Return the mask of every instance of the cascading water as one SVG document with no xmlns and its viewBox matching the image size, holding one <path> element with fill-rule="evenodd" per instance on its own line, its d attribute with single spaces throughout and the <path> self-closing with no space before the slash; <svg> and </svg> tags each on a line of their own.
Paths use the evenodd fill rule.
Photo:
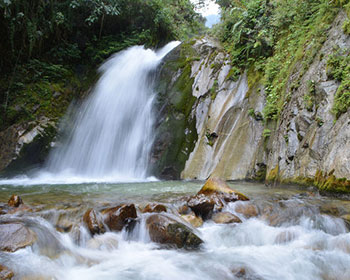
<svg viewBox="0 0 350 280">
<path fill-rule="evenodd" d="M 100 67 L 100 71 L 103 73 L 92 94 L 81 107 L 75 118 L 72 131 L 64 144 L 56 149 L 50 156 L 48 164 L 48 169 L 50 173 L 101 179 L 106 178 L 118 181 L 127 181 L 137 179 L 145 179 L 147 174 L 148 156 L 153 141 L 152 128 L 153 123 L 152 108 L 154 96 L 152 89 L 152 82 L 149 75 L 156 67 L 167 53 L 179 44 L 179 42 L 172 42 L 157 52 L 138 46 L 132 47 L 115 55 Z"/>
</svg>

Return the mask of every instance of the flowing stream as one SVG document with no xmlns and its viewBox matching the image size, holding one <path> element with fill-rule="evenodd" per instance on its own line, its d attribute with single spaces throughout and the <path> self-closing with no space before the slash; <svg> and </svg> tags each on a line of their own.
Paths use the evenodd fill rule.
<svg viewBox="0 0 350 280">
<path fill-rule="evenodd" d="M 343 219 L 338 218 L 345 213 L 350 213 L 350 202 L 318 196 L 299 188 L 267 188 L 263 185 L 248 183 L 235 183 L 230 186 L 248 195 L 252 201 L 229 203 L 224 210 L 238 215 L 244 221 L 239 224 L 216 224 L 212 221 L 206 221 L 204 225 L 194 230 L 205 242 L 199 251 L 188 251 L 177 249 L 165 249 L 150 241 L 143 222 L 147 214 L 138 213 L 140 221 L 131 233 L 123 232 L 109 232 L 92 238 L 82 224 L 82 216 L 88 207 L 99 209 L 127 202 L 132 202 L 141 207 L 150 201 L 164 203 L 168 208 L 169 215 L 178 215 L 176 210 L 184 196 L 196 193 L 203 183 L 197 182 L 150 182 L 144 183 L 110 184 L 95 184 L 43 186 L 2 186 L 0 190 L 0 202 L 6 202 L 11 193 L 20 193 L 25 203 L 32 208 L 32 212 L 25 211 L 0 216 L 1 221 L 19 221 L 24 223 L 38 235 L 38 240 L 33 246 L 18 250 L 14 253 L 0 252 L 0 262 L 14 271 L 18 279 L 151 279 L 173 280 L 184 279 L 277 279 L 326 279 L 349 279 L 350 271 L 350 233 Z M 238 206 L 249 203 L 255 205 L 259 211 L 257 217 L 247 217 L 236 211 Z M 58 232 L 54 227 L 61 222 L 73 223 L 73 229 L 67 233 Z"/>
</svg>

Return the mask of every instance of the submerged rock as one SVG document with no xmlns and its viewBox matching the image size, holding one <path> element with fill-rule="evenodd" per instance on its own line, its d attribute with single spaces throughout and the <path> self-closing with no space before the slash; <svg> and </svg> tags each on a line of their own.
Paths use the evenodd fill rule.
<svg viewBox="0 0 350 280">
<path fill-rule="evenodd" d="M 146 205 L 146 206 L 142 211 L 142 213 L 156 213 L 167 212 L 167 209 L 165 205 L 159 204 L 149 203 L 151 204 Z"/>
<path fill-rule="evenodd" d="M 105 217 L 104 221 L 109 228 L 110 230 L 119 231 L 120 231 L 134 219 L 137 218 L 137 214 L 136 209 L 134 204 L 124 204 L 126 205 L 122 205 L 115 207 L 106 209 L 101 212 L 105 215 Z"/>
<path fill-rule="evenodd" d="M 16 195 L 13 194 L 10 198 L 8 202 L 8 205 L 12 207 L 19 207 L 22 203 L 23 205 L 23 202 L 20 196 Z"/>
<path fill-rule="evenodd" d="M 229 212 L 218 212 L 220 213 L 215 213 L 212 218 L 213 221 L 218 224 L 223 224 L 236 223 L 240 223 L 242 222 L 240 218 L 233 214 Z"/>
<path fill-rule="evenodd" d="M 196 216 L 194 213 L 189 213 L 191 214 L 181 215 L 181 219 L 182 217 L 183 219 L 194 227 L 199 227 L 203 225 L 203 221 L 201 217 Z"/>
<path fill-rule="evenodd" d="M 225 203 L 239 200 L 243 201 L 250 200 L 246 196 L 240 193 L 233 190 L 223 181 L 219 179 L 215 178 L 210 178 L 196 195 L 191 197 L 187 202 L 187 204 L 197 216 L 200 216 L 204 219 L 209 219 L 214 210 L 220 212 Z"/>
<path fill-rule="evenodd" d="M 12 278 L 14 275 L 14 273 L 6 267 L 1 265 L 0 263 L 0 280 L 8 280 L 12 279 Z"/>
<path fill-rule="evenodd" d="M 172 247 L 188 249 L 198 249 L 203 242 L 196 234 L 194 234 L 190 228 L 174 219 L 162 214 L 153 214 L 147 218 L 146 223 L 150 238 L 154 242 L 166 245 Z"/>
<path fill-rule="evenodd" d="M 243 215 L 247 218 L 255 217 L 258 216 L 258 210 L 255 205 L 245 203 L 241 203 L 235 207 L 235 211 Z"/>
<path fill-rule="evenodd" d="M 106 231 L 105 227 L 102 221 L 102 217 L 93 209 L 88 209 L 84 215 L 83 220 L 87 226 L 89 230 L 92 235 L 97 234 L 101 234 L 106 232 Z"/>
<path fill-rule="evenodd" d="M 0 250 L 11 252 L 15 252 L 17 250 L 31 245 L 35 242 L 37 238 L 35 233 L 20 223 L 5 223 L 0 225 Z"/>
</svg>

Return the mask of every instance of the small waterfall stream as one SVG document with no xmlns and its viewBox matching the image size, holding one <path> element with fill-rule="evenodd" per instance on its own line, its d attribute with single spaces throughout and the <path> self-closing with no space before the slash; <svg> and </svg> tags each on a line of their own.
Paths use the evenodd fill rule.
<svg viewBox="0 0 350 280">
<path fill-rule="evenodd" d="M 102 65 L 99 69 L 102 75 L 91 95 L 76 113 L 72 130 L 66 141 L 51 154 L 48 163 L 48 169 L 50 173 L 101 179 L 108 178 L 114 181 L 127 181 L 135 179 L 145 179 L 147 175 L 148 158 L 153 139 L 152 127 L 153 123 L 152 109 L 154 94 L 152 90 L 153 84 L 149 76 L 150 72 L 155 69 L 165 55 L 180 43 L 178 42 L 171 42 L 157 52 L 138 46 L 132 47 L 115 55 Z"/>
</svg>

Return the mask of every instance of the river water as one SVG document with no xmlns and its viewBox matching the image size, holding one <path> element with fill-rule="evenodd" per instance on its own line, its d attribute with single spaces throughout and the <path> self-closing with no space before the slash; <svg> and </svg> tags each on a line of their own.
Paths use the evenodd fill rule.
<svg viewBox="0 0 350 280">
<path fill-rule="evenodd" d="M 212 221 L 207 221 L 200 227 L 194 230 L 205 242 L 199 251 L 188 251 L 177 249 L 165 249 L 150 241 L 142 222 L 143 214 L 138 213 L 142 221 L 131 234 L 123 231 L 119 233 L 109 232 L 92 238 L 82 225 L 82 216 L 89 207 L 93 207 L 97 210 L 127 202 L 143 207 L 149 202 L 160 202 L 167 205 L 169 213 L 177 215 L 177 208 L 185 197 L 196 193 L 204 182 L 167 181 L 159 182 L 117 184 L 45 185 L 20 186 L 6 185 L 0 186 L 0 202 L 5 204 L 12 193 L 20 194 L 25 204 L 29 205 L 33 212 L 24 211 L 13 214 L 0 215 L 0 221 L 21 221 L 37 233 L 38 240 L 34 245 L 11 253 L 0 252 L 0 262 L 14 271 L 17 279 L 169 279 L 173 280 L 186 279 L 314 279 L 350 279 L 350 233 L 343 219 L 338 217 L 350 213 L 350 201 L 324 197 L 296 187 L 269 188 L 261 184 L 241 182 L 230 183 L 231 187 L 246 194 L 252 201 L 229 203 L 224 210 L 234 213 L 242 219 L 242 224 L 216 224 Z M 255 205 L 259 212 L 258 216 L 247 218 L 235 210 L 238 205 L 249 203 Z M 54 229 L 56 225 L 63 222 L 73 224 L 73 229 L 67 233 L 62 233 Z"/>
</svg>

